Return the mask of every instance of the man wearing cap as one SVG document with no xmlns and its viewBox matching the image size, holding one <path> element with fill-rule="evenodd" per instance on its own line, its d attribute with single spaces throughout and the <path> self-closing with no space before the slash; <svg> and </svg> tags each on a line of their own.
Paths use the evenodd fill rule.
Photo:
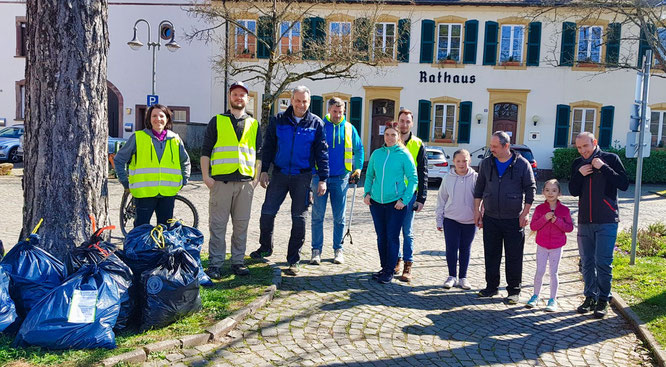
<svg viewBox="0 0 666 367">
<path fill-rule="evenodd" d="M 333 230 L 333 236 L 334 264 L 344 264 L 342 241 L 344 231 L 348 184 L 350 180 L 350 173 L 353 182 L 357 182 L 360 176 L 364 160 L 364 152 L 361 140 L 355 127 L 345 119 L 345 104 L 339 97 L 333 97 L 328 102 L 328 113 L 324 118 L 325 129 L 329 160 L 329 176 L 327 180 L 327 193 L 322 196 L 314 196 L 311 221 L 312 239 L 312 255 L 310 263 L 316 265 L 320 264 L 323 245 L 323 225 L 328 196 L 330 195 L 331 207 L 334 219 Z M 312 192 L 316 191 L 320 178 L 314 174 L 312 181 Z M 352 162 L 356 169 L 352 171 Z"/>
<path fill-rule="evenodd" d="M 223 114 L 218 114 L 210 120 L 204 135 L 201 157 L 201 166 L 203 181 L 210 191 L 209 204 L 209 225 L 210 229 L 209 250 L 209 265 L 207 273 L 212 279 L 221 279 L 221 268 L 225 260 L 226 250 L 226 229 L 230 215 L 234 226 L 231 238 L 231 269 L 235 275 L 249 275 L 249 270 L 244 264 L 248 224 L 250 218 L 252 199 L 261 167 L 260 150 L 262 139 L 258 121 L 246 113 L 245 108 L 248 102 L 248 89 L 241 81 L 232 84 L 229 89 L 229 98 L 230 110 Z"/>
<path fill-rule="evenodd" d="M 300 269 L 299 264 L 300 259 L 299 252 L 305 240 L 305 218 L 309 204 L 310 186 L 314 168 L 319 178 L 316 195 L 323 196 L 326 191 L 326 182 L 329 172 L 327 144 L 322 120 L 308 110 L 310 103 L 310 90 L 304 86 L 298 86 L 292 90 L 291 106 L 271 119 L 266 131 L 266 136 L 262 149 L 263 164 L 260 179 L 261 186 L 267 188 L 264 203 L 261 210 L 260 225 L 260 248 L 250 254 L 252 258 L 260 259 L 271 255 L 273 251 L 273 234 L 275 217 L 287 194 L 290 193 L 292 225 L 287 254 L 288 269 L 284 272 L 289 275 L 297 275 Z M 273 167 L 272 176 L 269 183 L 268 171 L 272 163 Z"/>
</svg>

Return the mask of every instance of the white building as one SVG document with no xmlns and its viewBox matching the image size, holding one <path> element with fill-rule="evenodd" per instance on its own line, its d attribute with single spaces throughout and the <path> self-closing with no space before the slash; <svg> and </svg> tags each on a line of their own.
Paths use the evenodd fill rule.
<svg viewBox="0 0 666 367">
<path fill-rule="evenodd" d="M 493 130 L 507 130 L 514 142 L 532 147 L 540 169 L 550 169 L 553 148 L 570 145 L 577 131 L 594 131 L 603 146 L 624 146 L 629 124 L 630 108 L 634 98 L 636 71 L 602 66 L 618 60 L 631 60 L 635 66 L 644 47 L 637 42 L 614 41 L 614 36 L 636 35 L 639 30 L 614 22 L 613 17 L 589 19 L 572 15 L 555 19 L 529 16 L 534 9 L 521 4 L 531 1 L 462 1 L 436 1 L 383 5 L 377 18 L 375 52 L 382 52 L 393 60 L 381 70 L 363 70 L 363 78 L 351 80 L 302 81 L 312 89 L 312 110 L 320 114 L 328 97 L 336 95 L 348 102 L 347 116 L 358 128 L 368 152 L 381 143 L 380 124 L 397 117 L 400 108 L 412 109 L 415 119 L 414 131 L 431 145 L 442 146 L 449 155 L 460 146 L 476 153 L 486 145 Z M 163 18 L 171 20 L 177 29 L 176 38 L 182 47 L 178 52 L 158 51 L 156 93 L 162 103 L 173 107 L 178 121 L 205 123 L 215 114 L 224 110 L 224 77 L 213 69 L 213 60 L 223 49 L 222 45 L 181 39 L 185 32 L 204 25 L 186 14 L 187 2 L 142 0 L 131 2 L 109 1 L 110 46 L 108 64 L 110 107 L 110 135 L 123 134 L 123 123 L 137 127 L 151 87 L 151 54 L 146 47 L 137 52 L 127 46 L 135 21 L 143 17 L 155 28 Z M 18 34 L 0 39 L 2 62 L 0 78 L 0 117 L 5 117 L 8 125 L 22 122 L 21 82 L 24 74 L 24 58 L 20 56 L 21 23 L 25 14 L 25 4 L 3 2 L 0 6 L 0 20 L 5 34 Z M 353 38 L 354 21 L 363 15 L 365 4 L 337 5 L 317 6 L 318 18 L 307 22 L 323 22 L 326 42 L 330 42 L 334 35 Z M 653 76 L 649 98 L 652 114 L 653 146 L 666 141 L 666 79 Z M 255 40 L 231 29 L 240 64 L 263 62 Z M 250 84 L 252 103 L 248 110 L 258 117 L 263 85 Z M 300 24 L 285 39 L 285 44 L 298 47 L 306 31 Z M 247 27 L 258 27 L 259 15 L 245 14 Z M 145 45 L 147 32 L 141 23 L 138 35 Z M 286 93 L 276 107 L 281 109 L 289 104 Z M 307 69 L 309 62 L 298 60 L 297 68 Z M 408 28 L 400 42 L 396 29 Z M 666 43 L 666 30 L 658 27 L 658 31 Z M 250 79 L 240 74 L 236 79 Z"/>
</svg>

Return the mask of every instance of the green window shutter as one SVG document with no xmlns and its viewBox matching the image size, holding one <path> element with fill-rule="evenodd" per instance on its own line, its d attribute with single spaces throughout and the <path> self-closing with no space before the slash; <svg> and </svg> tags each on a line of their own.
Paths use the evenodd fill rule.
<svg viewBox="0 0 666 367">
<path fill-rule="evenodd" d="M 557 105 L 556 114 L 556 121 L 555 132 L 554 147 L 559 148 L 567 147 L 568 145 L 569 126 L 570 112 L 570 105 Z"/>
<path fill-rule="evenodd" d="M 530 22 L 529 25 L 528 35 L 527 50 L 527 55 L 526 66 L 539 66 L 540 55 L 540 51 L 541 33 L 542 26 L 541 22 Z"/>
<path fill-rule="evenodd" d="M 471 133 L 472 106 L 472 101 L 464 101 L 460 103 L 459 119 L 458 132 L 458 143 L 470 143 Z"/>
<path fill-rule="evenodd" d="M 465 22 L 464 46 L 463 57 L 463 64 L 476 64 L 477 47 L 478 39 L 478 20 L 469 20 Z"/>
<path fill-rule="evenodd" d="M 422 140 L 426 142 L 429 141 L 429 137 L 431 116 L 431 102 L 428 100 L 419 100 L 418 105 L 418 119 L 417 136 Z"/>
<path fill-rule="evenodd" d="M 349 112 L 350 118 L 350 122 L 357 130 L 360 137 L 362 133 L 362 97 L 352 97 L 350 100 L 350 108 Z"/>
<path fill-rule="evenodd" d="M 312 96 L 311 97 L 310 106 L 309 108 L 310 112 L 322 118 L 323 118 L 323 96 L 314 95 Z"/>
<path fill-rule="evenodd" d="M 400 19 L 398 23 L 398 35 L 397 58 L 397 62 L 409 63 L 410 40 L 411 23 L 410 19 Z"/>
<path fill-rule="evenodd" d="M 432 63 L 433 61 L 434 50 L 435 40 L 434 41 L 435 33 L 435 23 L 433 20 L 425 19 L 422 20 L 421 37 L 420 63 Z"/>
<path fill-rule="evenodd" d="M 620 45 L 621 35 L 621 23 L 612 23 L 608 25 L 607 41 L 606 60 L 606 64 L 610 66 L 617 66 L 619 62 Z"/>
<path fill-rule="evenodd" d="M 601 119 L 599 135 L 598 143 L 601 148 L 608 148 L 611 146 L 612 138 L 613 127 L 614 113 L 614 106 L 605 106 L 601 108 Z"/>
<path fill-rule="evenodd" d="M 302 23 L 302 32 L 303 36 L 302 40 L 303 58 L 309 60 L 314 60 L 321 57 L 317 56 L 318 51 L 315 45 L 322 45 L 325 41 L 325 22 L 323 18 L 317 17 L 305 18 Z"/>
<path fill-rule="evenodd" d="M 266 59 L 270 57 L 270 54 L 273 48 L 273 28 L 271 22 L 271 18 L 267 16 L 262 16 L 258 18 L 257 34 L 258 38 L 257 47 L 257 58 Z"/>
<path fill-rule="evenodd" d="M 575 49 L 576 41 L 576 24 L 571 22 L 564 22 L 562 29 L 562 36 L 560 60 L 560 66 L 573 66 L 574 62 Z"/>
<path fill-rule="evenodd" d="M 643 28 L 641 28 L 640 35 L 639 47 L 639 51 L 637 65 L 638 68 L 642 68 L 643 64 L 643 58 L 647 50 L 651 49 L 647 36 Z M 653 24 L 648 24 L 646 27 L 649 33 L 654 34 L 655 28 Z"/>
<path fill-rule="evenodd" d="M 370 21 L 366 18 L 356 18 L 353 23 L 353 29 L 352 36 L 354 40 L 353 43 L 354 49 L 359 55 L 359 59 L 365 61 L 369 60 L 369 47 L 370 41 L 372 34 L 370 27 Z"/>
<path fill-rule="evenodd" d="M 486 21 L 485 26 L 485 37 L 484 48 L 483 65 L 495 65 L 497 56 L 498 36 L 498 23 L 493 21 Z"/>
</svg>

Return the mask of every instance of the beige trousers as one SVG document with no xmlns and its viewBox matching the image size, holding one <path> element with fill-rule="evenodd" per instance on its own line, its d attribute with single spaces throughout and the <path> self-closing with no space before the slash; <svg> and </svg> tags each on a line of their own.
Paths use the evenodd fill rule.
<svg viewBox="0 0 666 367">
<path fill-rule="evenodd" d="M 209 207 L 209 226 L 210 230 L 209 249 L 209 267 L 222 267 L 226 254 L 226 234 L 227 224 L 231 215 L 233 226 L 231 240 L 231 264 L 243 264 L 246 250 L 247 231 L 251 213 L 251 208 L 254 189 L 251 182 L 231 182 L 215 181 L 214 187 L 210 190 Z"/>
</svg>

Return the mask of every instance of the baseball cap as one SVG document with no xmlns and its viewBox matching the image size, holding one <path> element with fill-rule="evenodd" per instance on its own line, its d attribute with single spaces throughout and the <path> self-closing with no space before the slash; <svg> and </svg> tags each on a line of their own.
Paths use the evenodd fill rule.
<svg viewBox="0 0 666 367">
<path fill-rule="evenodd" d="M 240 88 L 244 89 L 246 93 L 250 93 L 248 89 L 242 81 L 235 81 L 229 88 L 229 92 L 236 88 Z"/>
</svg>

